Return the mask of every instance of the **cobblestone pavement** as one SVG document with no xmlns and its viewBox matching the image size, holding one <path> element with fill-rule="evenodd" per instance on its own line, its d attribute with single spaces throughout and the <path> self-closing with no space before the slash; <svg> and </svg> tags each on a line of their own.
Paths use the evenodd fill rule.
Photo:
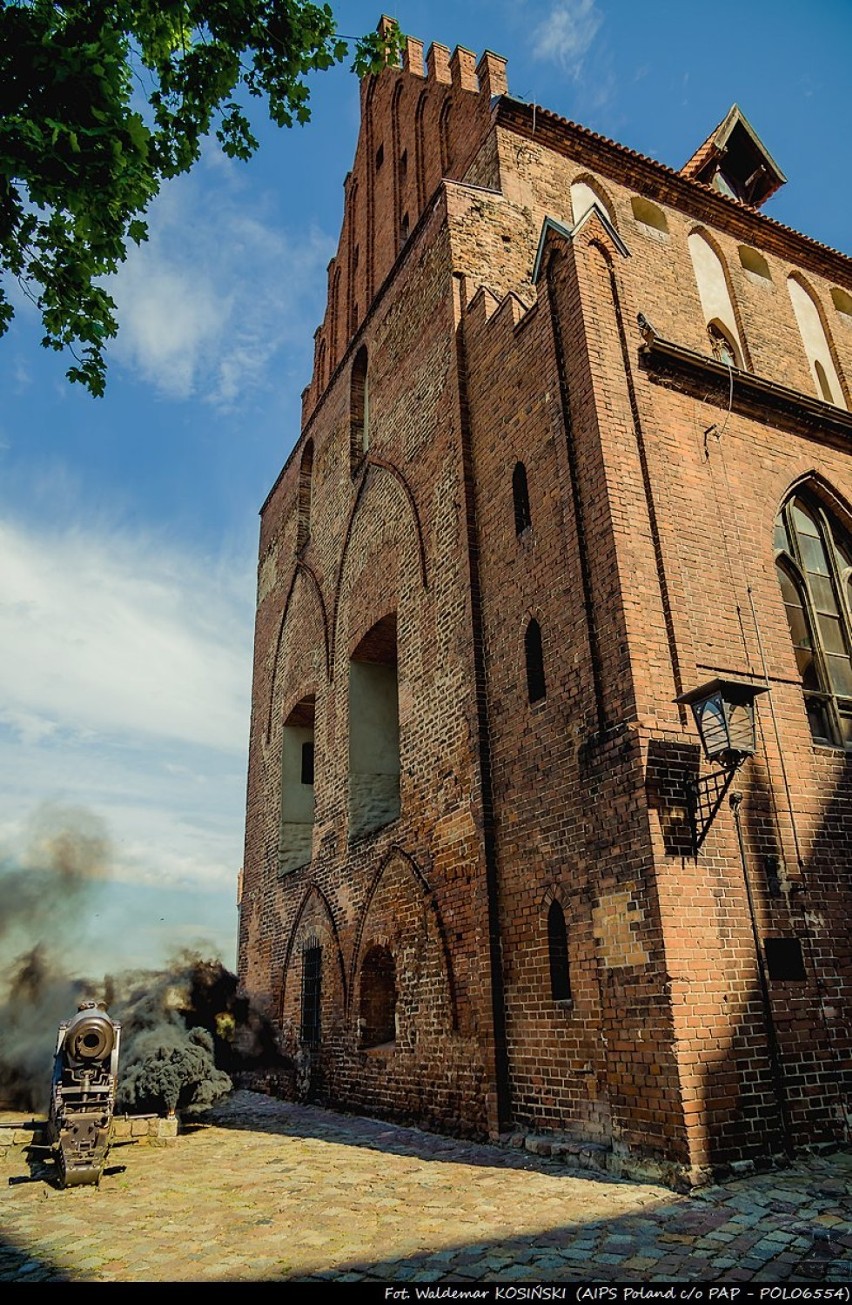
<svg viewBox="0 0 852 1305">
<path fill-rule="evenodd" d="M 691 1282 L 849 1283 L 852 1279 L 852 1156 L 844 1153 L 798 1163 L 791 1169 L 737 1180 L 683 1197 L 663 1187 L 571 1172 L 555 1162 L 523 1152 L 461 1142 L 383 1123 L 238 1092 L 203 1123 L 182 1134 L 172 1146 L 130 1145 L 113 1148 L 100 1186 L 61 1190 L 53 1185 L 52 1165 L 28 1161 L 19 1147 L 0 1162 L 0 1280 L 154 1281 L 291 1280 L 299 1281 L 660 1283 Z"/>
</svg>

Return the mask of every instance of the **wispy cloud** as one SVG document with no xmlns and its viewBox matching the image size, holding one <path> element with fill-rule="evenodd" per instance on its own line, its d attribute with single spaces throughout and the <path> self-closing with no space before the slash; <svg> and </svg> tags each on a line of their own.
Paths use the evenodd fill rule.
<svg viewBox="0 0 852 1305">
<path fill-rule="evenodd" d="M 147 736 L 228 750 L 241 750 L 245 739 L 251 636 L 251 584 L 247 568 L 236 578 L 202 558 L 177 554 L 152 539 L 71 529 L 61 534 L 35 534 L 6 522 L 0 525 L 0 547 L 4 560 L 0 582 L 0 658 L 5 666 L 2 717 L 32 738 L 55 731 L 90 732 L 110 737 Z"/>
<path fill-rule="evenodd" d="M 29 814 L 45 801 L 91 812 L 104 821 L 111 840 L 110 879 L 125 892 L 144 893 L 144 922 L 128 907 L 124 920 L 129 939 L 139 924 L 164 946 L 186 929 L 215 937 L 226 954 L 233 933 L 236 878 L 242 854 L 253 591 L 250 561 L 203 557 L 155 538 L 92 525 L 39 533 L 8 521 L 0 525 L 0 658 L 4 666 L 4 692 L 0 705 L 0 853 L 23 846 Z M 211 904 L 196 911 L 188 906 L 200 892 Z"/>
<path fill-rule="evenodd" d="M 325 291 L 325 267 L 334 250 L 330 238 L 316 231 L 297 236 L 247 211 L 238 186 L 210 184 L 217 167 L 169 183 L 149 212 L 150 241 L 132 249 L 110 288 L 118 306 L 120 332 L 112 352 L 121 365 L 135 369 L 165 396 L 177 399 L 199 397 L 221 406 L 231 406 L 264 381 L 276 354 L 289 344 L 309 341 L 322 308 L 318 296 Z"/>
<path fill-rule="evenodd" d="M 556 0 L 545 15 L 530 31 L 531 51 L 534 58 L 559 64 L 574 80 L 580 77 L 585 59 L 604 18 L 592 0 Z"/>
</svg>

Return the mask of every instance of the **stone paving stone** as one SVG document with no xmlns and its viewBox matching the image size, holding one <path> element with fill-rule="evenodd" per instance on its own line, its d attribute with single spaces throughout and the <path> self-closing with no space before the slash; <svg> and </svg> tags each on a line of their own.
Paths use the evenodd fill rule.
<svg viewBox="0 0 852 1305">
<path fill-rule="evenodd" d="M 613 1282 L 698 1281 L 714 1275 L 735 1281 L 843 1281 L 849 1274 L 851 1156 L 805 1160 L 787 1171 L 758 1175 L 683 1196 L 657 1186 L 574 1172 L 548 1158 L 426 1135 L 413 1130 L 240 1093 L 169 1148 L 118 1147 L 100 1187 L 61 1191 L 51 1185 L 51 1169 L 43 1164 L 28 1176 L 25 1158 L 13 1150 L 0 1160 L 0 1213 L 10 1251 L 0 1254 L 0 1281 L 388 1281 L 603 1280 Z"/>
</svg>

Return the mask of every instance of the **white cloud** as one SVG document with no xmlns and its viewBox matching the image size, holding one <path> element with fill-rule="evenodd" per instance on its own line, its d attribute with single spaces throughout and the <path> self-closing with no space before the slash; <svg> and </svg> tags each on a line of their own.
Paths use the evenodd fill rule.
<svg viewBox="0 0 852 1305">
<path fill-rule="evenodd" d="M 0 853 L 18 854 L 27 841 L 30 816 L 44 802 L 102 820 L 110 840 L 109 889 L 99 910 L 110 910 L 114 926 L 110 944 L 117 965 L 127 953 L 153 960 L 186 936 L 211 936 L 229 964 L 233 959 L 237 873 L 242 859 L 246 762 L 249 716 L 253 582 L 250 558 L 236 562 L 199 556 L 147 537 L 89 526 L 39 535 L 9 521 L 0 525 L 0 656 L 5 670 L 0 705 Z"/>
<path fill-rule="evenodd" d="M 585 58 L 603 21 L 603 17 L 596 7 L 594 0 L 558 0 L 550 6 L 548 13 L 531 31 L 531 52 L 536 59 L 558 63 L 574 79 L 580 76 Z"/>
<path fill-rule="evenodd" d="M 303 349 L 321 312 L 327 262 L 334 251 L 331 239 L 317 232 L 294 238 L 282 228 L 245 212 L 244 195 L 213 165 L 200 173 L 170 182 L 149 210 L 149 242 L 130 249 L 126 262 L 108 288 L 117 302 L 120 331 L 112 352 L 121 365 L 135 369 L 164 395 L 178 400 L 198 396 L 219 405 L 231 406 L 264 381 L 275 355 L 290 343 Z"/>
<path fill-rule="evenodd" d="M 8 523 L 0 524 L 0 547 L 4 560 L 0 581 L 0 656 L 5 668 L 0 718 L 33 740 L 59 730 L 117 738 L 155 737 L 235 752 L 243 750 L 247 729 L 252 586 L 248 567 L 234 578 L 204 559 L 176 554 L 150 540 L 76 530 L 38 536 Z"/>
</svg>

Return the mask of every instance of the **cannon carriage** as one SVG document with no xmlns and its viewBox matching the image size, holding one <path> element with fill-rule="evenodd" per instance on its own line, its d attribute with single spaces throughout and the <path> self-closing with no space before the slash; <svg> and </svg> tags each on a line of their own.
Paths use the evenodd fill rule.
<svg viewBox="0 0 852 1305">
<path fill-rule="evenodd" d="M 58 1027 L 49 1113 L 48 1135 L 63 1187 L 99 1183 L 109 1149 L 117 1080 L 121 1025 L 110 1018 L 103 1003 L 83 1002 L 76 1014 Z"/>
</svg>

